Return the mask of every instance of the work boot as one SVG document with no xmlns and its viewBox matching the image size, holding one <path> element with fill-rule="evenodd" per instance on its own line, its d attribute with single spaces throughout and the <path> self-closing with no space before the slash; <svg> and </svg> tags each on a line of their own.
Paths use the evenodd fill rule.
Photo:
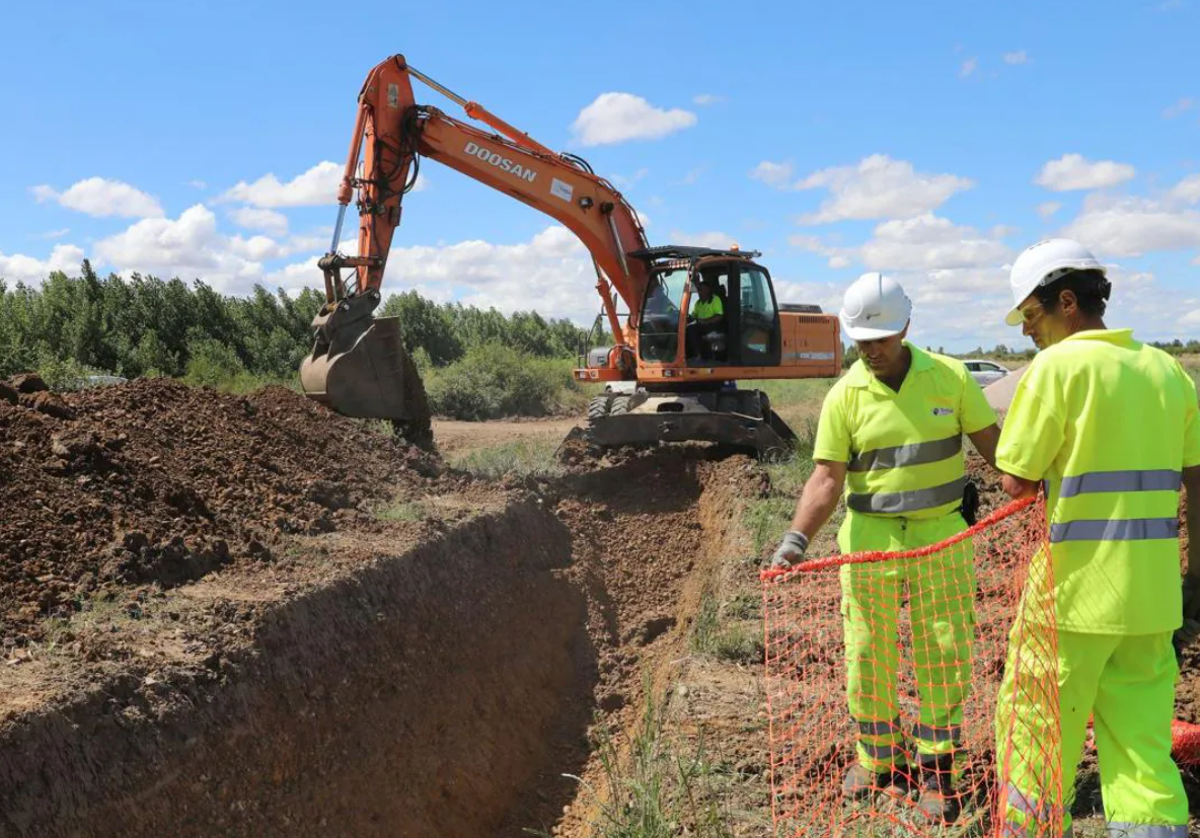
<svg viewBox="0 0 1200 838">
<path fill-rule="evenodd" d="M 954 758 L 952 754 L 937 756 L 935 761 L 921 763 L 921 792 L 916 807 L 929 819 L 946 824 L 952 824 L 960 814 L 961 802 L 953 787 L 953 766 Z"/>
<path fill-rule="evenodd" d="M 843 782 L 843 794 L 847 799 L 855 801 L 862 800 L 877 792 L 896 798 L 906 796 L 909 791 L 909 783 L 907 775 L 898 770 L 887 770 L 880 772 L 872 772 L 856 762 L 848 771 Z"/>
</svg>

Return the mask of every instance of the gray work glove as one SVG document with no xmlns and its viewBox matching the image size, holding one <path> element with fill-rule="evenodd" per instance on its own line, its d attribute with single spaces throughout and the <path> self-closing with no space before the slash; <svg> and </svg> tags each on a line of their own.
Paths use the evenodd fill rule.
<svg viewBox="0 0 1200 838">
<path fill-rule="evenodd" d="M 803 533 L 796 531 L 789 531 L 783 538 L 773 555 L 770 567 L 774 569 L 786 569 L 803 559 L 809 542 L 808 538 Z"/>
</svg>

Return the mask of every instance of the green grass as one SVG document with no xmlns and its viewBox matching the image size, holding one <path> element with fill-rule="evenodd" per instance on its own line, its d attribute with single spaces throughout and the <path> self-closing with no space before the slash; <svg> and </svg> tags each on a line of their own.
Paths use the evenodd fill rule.
<svg viewBox="0 0 1200 838">
<path fill-rule="evenodd" d="M 563 474 L 563 467 L 554 456 L 559 444 L 553 441 L 538 441 L 520 440 L 494 447 L 475 449 L 461 456 L 451 459 L 451 466 L 481 476 L 495 479 L 505 477 L 551 477 Z"/>
<path fill-rule="evenodd" d="M 83 597 L 76 600 L 77 611 L 68 617 L 51 617 L 42 621 L 40 638 L 29 643 L 29 648 L 34 657 L 41 658 L 51 657 L 80 635 L 117 631 L 140 620 L 157 615 L 164 607 L 161 602 L 155 604 L 154 614 L 145 614 L 140 603 L 103 597 L 97 598 Z"/>
<path fill-rule="evenodd" d="M 776 410 L 803 404 L 815 404 L 819 406 L 834 383 L 836 379 L 797 379 L 793 380 L 776 380 L 755 382 L 753 386 L 767 393 L 772 405 Z"/>
<path fill-rule="evenodd" d="M 762 626 L 758 620 L 737 618 L 726 606 L 725 616 L 729 623 L 722 619 L 721 611 L 716 598 L 712 592 L 706 592 L 703 596 L 689 639 L 689 646 L 693 654 L 708 656 L 723 661 L 753 665 L 760 663 L 763 659 Z"/>
<path fill-rule="evenodd" d="M 727 790 L 733 778 L 727 766 L 708 757 L 703 742 L 682 749 L 664 735 L 664 712 L 652 698 L 648 698 L 635 728 L 629 732 L 629 755 L 622 754 L 615 733 L 605 725 L 600 725 L 594 737 L 594 748 L 603 769 L 604 790 L 585 787 L 585 794 L 594 799 L 598 813 L 592 825 L 596 838 L 674 838 L 684 835 L 694 838 L 733 838 L 733 818 Z M 549 837 L 548 832 L 527 830 L 527 834 Z"/>
</svg>

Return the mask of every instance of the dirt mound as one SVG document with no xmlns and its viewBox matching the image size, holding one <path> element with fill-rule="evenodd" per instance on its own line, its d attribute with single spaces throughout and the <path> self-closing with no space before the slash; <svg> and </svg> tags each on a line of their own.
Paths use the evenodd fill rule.
<svg viewBox="0 0 1200 838">
<path fill-rule="evenodd" d="M 236 561 L 269 561 L 281 535 L 325 533 L 364 515 L 358 507 L 394 486 L 437 475 L 437 461 L 362 424 L 336 415 L 285 388 L 270 388 L 248 397 L 231 396 L 159 378 L 61 396 L 46 391 L 39 379 L 25 376 L 0 389 L 0 588 L 0 643 L 36 634 L 40 618 L 74 611 L 82 600 L 109 586 L 178 585 Z M 16 405 L 3 393 L 18 393 Z"/>
</svg>

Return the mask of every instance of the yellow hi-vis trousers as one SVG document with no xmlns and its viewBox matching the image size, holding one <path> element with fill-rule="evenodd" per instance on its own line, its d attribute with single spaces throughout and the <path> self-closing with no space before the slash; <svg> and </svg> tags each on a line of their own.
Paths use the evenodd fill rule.
<svg viewBox="0 0 1200 838">
<path fill-rule="evenodd" d="M 1011 642 L 997 706 L 997 755 L 1006 804 L 1006 838 L 1051 835 L 1045 828 L 1050 820 L 1062 817 L 1063 836 L 1070 836 L 1075 779 L 1090 714 L 1093 718 L 1102 794 L 1109 835 L 1125 838 L 1187 838 L 1188 805 L 1179 772 L 1171 756 L 1171 727 L 1178 670 L 1170 632 L 1145 635 L 1090 634 L 1064 631 L 1057 634 L 1057 653 L 1060 731 L 1043 729 L 1047 726 L 1030 719 L 1051 718 L 1031 691 L 1014 689 L 1013 674 L 1037 665 L 1036 654 Z M 1063 808 L 1051 804 L 1058 792 L 1038 787 L 1039 762 L 1054 752 L 1049 740 L 1060 735 Z M 1023 666 L 1016 665 L 1017 654 L 1024 654 Z"/>
<path fill-rule="evenodd" d="M 846 565 L 841 568 L 842 608 L 846 652 L 848 705 L 858 730 L 857 758 L 863 767 L 876 773 L 908 764 L 905 733 L 901 728 L 896 674 L 900 665 L 899 622 L 901 603 L 907 598 L 910 610 L 914 672 L 920 703 L 917 724 L 910 733 L 922 763 L 952 754 L 960 747 L 963 704 L 970 686 L 975 583 L 972 546 L 969 540 L 924 558 Z M 905 551 L 927 546 L 966 530 L 966 523 L 958 512 L 928 520 L 889 518 L 849 512 L 838 536 L 843 553 L 866 551 Z"/>
</svg>

